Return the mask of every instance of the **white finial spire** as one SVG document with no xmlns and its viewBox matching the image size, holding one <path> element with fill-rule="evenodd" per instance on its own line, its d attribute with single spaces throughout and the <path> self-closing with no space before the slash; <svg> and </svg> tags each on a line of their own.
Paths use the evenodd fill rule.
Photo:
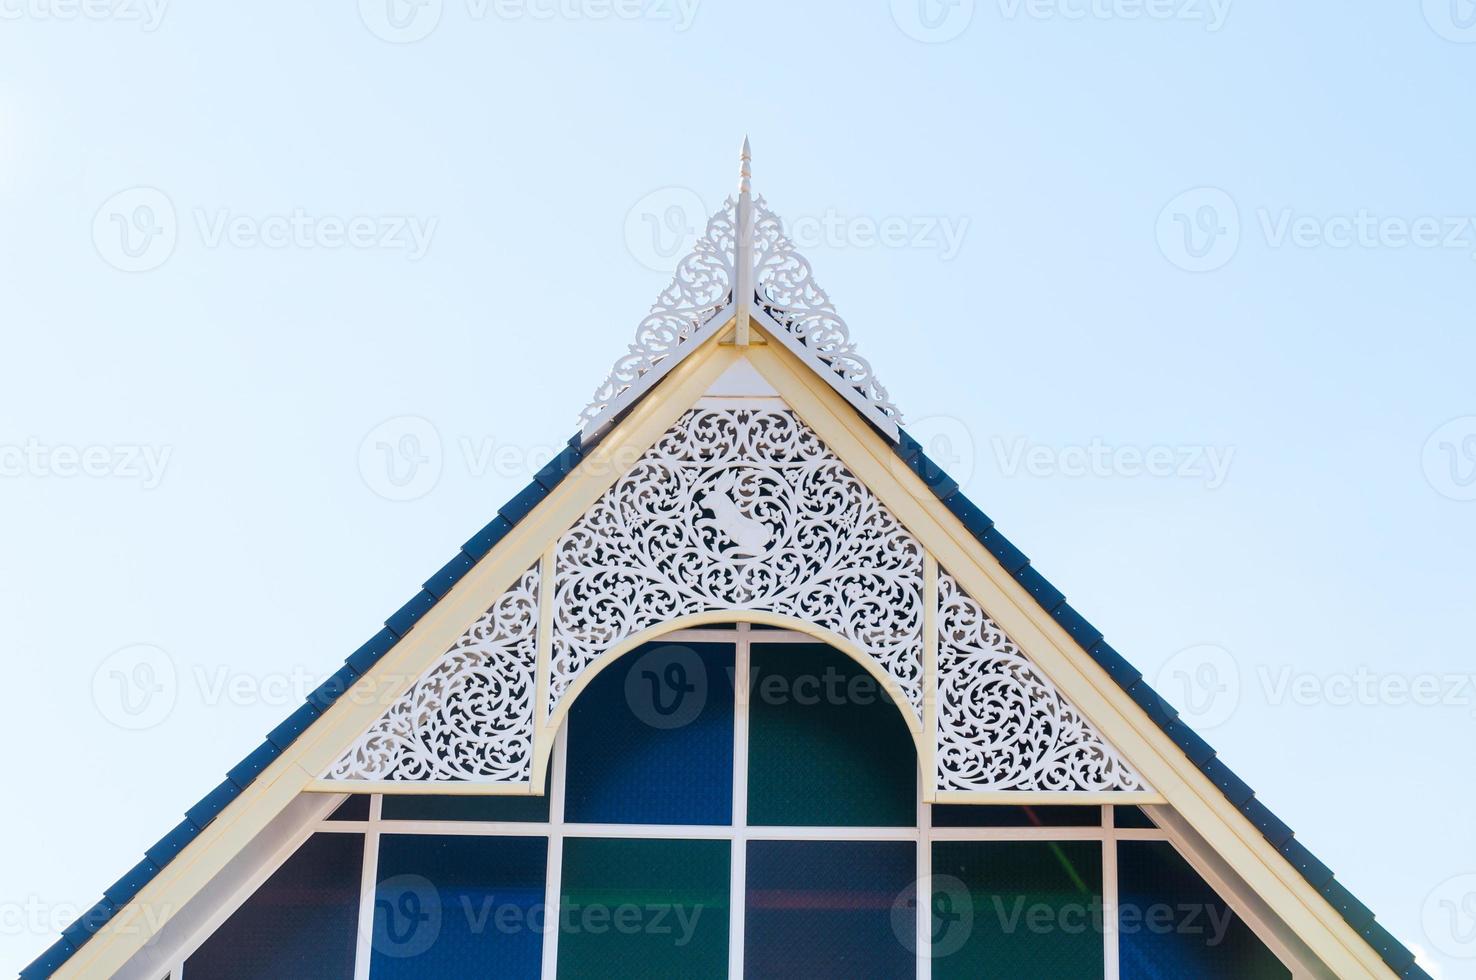
<svg viewBox="0 0 1476 980">
<path fill-rule="evenodd" d="M 753 239 L 754 212 L 751 194 L 752 158 L 749 137 L 745 135 L 740 155 L 739 199 L 737 206 L 737 223 L 736 274 L 734 287 L 735 317 L 736 321 L 735 344 L 741 347 L 749 346 L 750 339 L 750 314 L 754 291 Z"/>
</svg>

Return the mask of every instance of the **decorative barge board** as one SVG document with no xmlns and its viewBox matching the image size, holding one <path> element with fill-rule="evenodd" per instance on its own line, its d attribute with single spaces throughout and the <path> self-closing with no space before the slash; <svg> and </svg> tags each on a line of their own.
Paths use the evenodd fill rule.
<svg viewBox="0 0 1476 980">
<path fill-rule="evenodd" d="M 739 190 L 714 217 L 589 405 L 567 447 L 317 691 L 22 975 L 195 979 L 190 958 L 309 841 L 333 836 L 328 814 L 363 796 L 362 813 L 337 828 L 366 836 L 354 977 L 369 977 L 381 827 L 409 833 L 382 815 L 396 797 L 499 798 L 555 808 L 562 829 L 570 719 L 627 655 L 660 638 L 730 638 L 740 678 L 765 636 L 800 649 L 827 647 L 879 688 L 915 762 L 919 876 L 931 867 L 932 810 L 951 807 L 1098 807 L 1103 823 L 1076 836 L 1102 842 L 1102 901 L 1118 896 L 1117 848 L 1125 841 L 1163 842 L 1232 908 L 1287 976 L 1424 976 L 1412 957 L 1314 857 L 906 434 L 901 414 L 772 210 L 752 194 L 746 141 Z M 745 747 L 733 762 L 730 973 L 743 969 L 743 876 L 753 832 L 747 825 Z M 559 905 L 564 830 L 546 829 L 549 908 Z M 1115 924 L 1106 924 L 1100 976 L 1125 976 Z M 1151 816 L 1150 830 L 1116 828 L 1112 814 L 1138 805 Z M 917 975 L 928 976 L 938 952 L 918 923 Z M 542 975 L 551 976 L 560 954 L 556 928 L 542 939 Z M 738 692 L 732 739 L 747 738 L 748 700 Z"/>
</svg>

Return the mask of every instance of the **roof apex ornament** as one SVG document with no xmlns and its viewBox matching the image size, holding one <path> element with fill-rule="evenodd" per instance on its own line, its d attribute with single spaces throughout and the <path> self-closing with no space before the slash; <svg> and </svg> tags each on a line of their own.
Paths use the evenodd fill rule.
<svg viewBox="0 0 1476 980">
<path fill-rule="evenodd" d="M 735 345 L 746 348 L 750 342 L 750 329 L 753 298 L 754 263 L 753 258 L 754 209 L 751 191 L 751 145 L 746 134 L 740 154 L 740 177 L 739 186 L 737 259 L 736 263 L 737 281 L 735 291 Z"/>
<path fill-rule="evenodd" d="M 635 337 L 581 414 L 582 436 L 586 441 L 598 435 L 704 341 L 732 320 L 735 324 L 734 342 L 741 346 L 750 343 L 752 322 L 795 353 L 886 435 L 896 441 L 902 415 L 876 377 L 868 361 L 857 353 L 848 327 L 814 277 L 809 263 L 784 233 L 782 222 L 751 189 L 751 144 L 746 136 L 740 154 L 739 194 L 726 198 L 722 207 L 708 219 L 704 232 L 677 266 L 672 279 L 638 327 Z"/>
</svg>

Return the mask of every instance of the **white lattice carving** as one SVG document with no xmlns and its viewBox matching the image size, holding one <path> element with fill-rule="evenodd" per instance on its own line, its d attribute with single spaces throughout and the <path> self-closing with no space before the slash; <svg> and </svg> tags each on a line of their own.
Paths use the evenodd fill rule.
<svg viewBox="0 0 1476 980">
<path fill-rule="evenodd" d="M 594 394 L 593 399 L 580 415 L 580 424 L 585 425 L 599 417 L 626 391 L 663 361 L 677 353 L 699 328 L 726 306 L 731 297 L 736 247 L 736 223 L 735 202 L 730 198 L 708 221 L 705 232 L 679 264 L 669 285 L 665 288 L 638 327 L 635 339 Z"/>
<path fill-rule="evenodd" d="M 1142 778 L 1111 746 L 973 599 L 963 592 L 954 579 L 940 568 L 938 588 L 938 726 L 937 785 L 940 790 L 1131 791 L 1146 789 Z"/>
<path fill-rule="evenodd" d="M 580 423 L 585 426 L 601 417 L 644 376 L 684 353 L 693 336 L 733 299 L 737 257 L 737 203 L 730 197 L 712 217 L 691 252 L 680 262 L 672 280 L 639 325 L 634 339 L 581 414 Z M 782 221 L 759 196 L 754 201 L 754 302 L 835 373 L 841 384 L 850 387 L 885 416 L 900 425 L 901 415 L 865 358 L 858 354 L 848 327 L 814 277 L 812 268 L 783 231 Z"/>
<path fill-rule="evenodd" d="M 528 782 L 531 770 L 540 577 L 536 564 L 499 598 L 333 766 L 326 778 L 344 780 Z"/>
<path fill-rule="evenodd" d="M 588 665 L 621 639 L 679 616 L 711 610 L 750 609 L 787 614 L 844 635 L 870 654 L 900 686 L 914 710 L 920 711 L 923 547 L 792 411 L 777 409 L 697 409 L 690 411 L 557 542 L 548 714 Z"/>
<path fill-rule="evenodd" d="M 756 301 L 781 325 L 881 412 L 900 424 L 902 414 L 891 401 L 885 388 L 876 378 L 870 363 L 857 352 L 847 324 L 839 315 L 825 290 L 816 282 L 810 264 L 784 233 L 782 221 L 759 196 L 755 200 L 755 265 Z"/>
</svg>

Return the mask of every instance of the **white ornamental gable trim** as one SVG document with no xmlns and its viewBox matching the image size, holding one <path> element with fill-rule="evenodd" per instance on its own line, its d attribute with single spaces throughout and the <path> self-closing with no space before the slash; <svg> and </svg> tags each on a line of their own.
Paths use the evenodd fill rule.
<svg viewBox="0 0 1476 980">
<path fill-rule="evenodd" d="M 540 578 L 537 564 L 522 575 L 388 711 L 340 757 L 324 778 L 335 780 L 529 782 L 531 771 Z"/>
<path fill-rule="evenodd" d="M 750 301 L 757 319 L 806 360 L 855 405 L 886 428 L 901 424 L 901 414 L 867 360 L 858 353 L 848 326 L 816 279 L 810 264 L 784 233 L 782 221 L 766 204 L 762 196 L 750 200 L 746 193 L 728 200 L 711 218 L 691 252 L 679 263 L 673 278 L 638 327 L 635 339 L 615 365 L 579 418 L 586 434 L 596 432 L 653 385 L 665 373 L 745 305 L 735 303 L 739 266 L 749 266 L 753 292 Z M 752 240 L 739 236 L 740 209 L 750 209 Z"/>
<path fill-rule="evenodd" d="M 996 622 L 941 567 L 938 571 L 938 626 L 937 681 L 938 701 L 937 788 L 941 791 L 1146 791 L 1144 780 L 1035 666 Z"/>
<path fill-rule="evenodd" d="M 845 637 L 870 656 L 897 683 L 917 717 L 921 719 L 924 548 L 791 410 L 758 408 L 692 409 L 562 537 L 555 548 L 551 673 L 545 715 L 553 715 L 562 696 L 600 655 L 623 639 L 681 616 L 717 610 L 756 610 L 791 616 Z"/>
<path fill-rule="evenodd" d="M 793 617 L 846 638 L 896 684 L 915 723 L 922 724 L 926 685 L 936 683 L 936 788 L 940 791 L 1142 791 L 1144 781 L 947 572 L 937 569 L 936 678 L 925 678 L 925 581 L 930 569 L 923 546 L 791 410 L 752 406 L 691 409 L 554 544 L 551 581 L 540 581 L 541 564 L 527 570 L 324 775 L 332 781 L 530 783 L 536 730 L 544 730 L 584 673 L 620 642 L 680 617 L 715 611 L 758 611 Z M 547 676 L 538 677 L 540 610 L 550 604 Z M 534 706 L 540 679 L 547 697 Z"/>
</svg>

